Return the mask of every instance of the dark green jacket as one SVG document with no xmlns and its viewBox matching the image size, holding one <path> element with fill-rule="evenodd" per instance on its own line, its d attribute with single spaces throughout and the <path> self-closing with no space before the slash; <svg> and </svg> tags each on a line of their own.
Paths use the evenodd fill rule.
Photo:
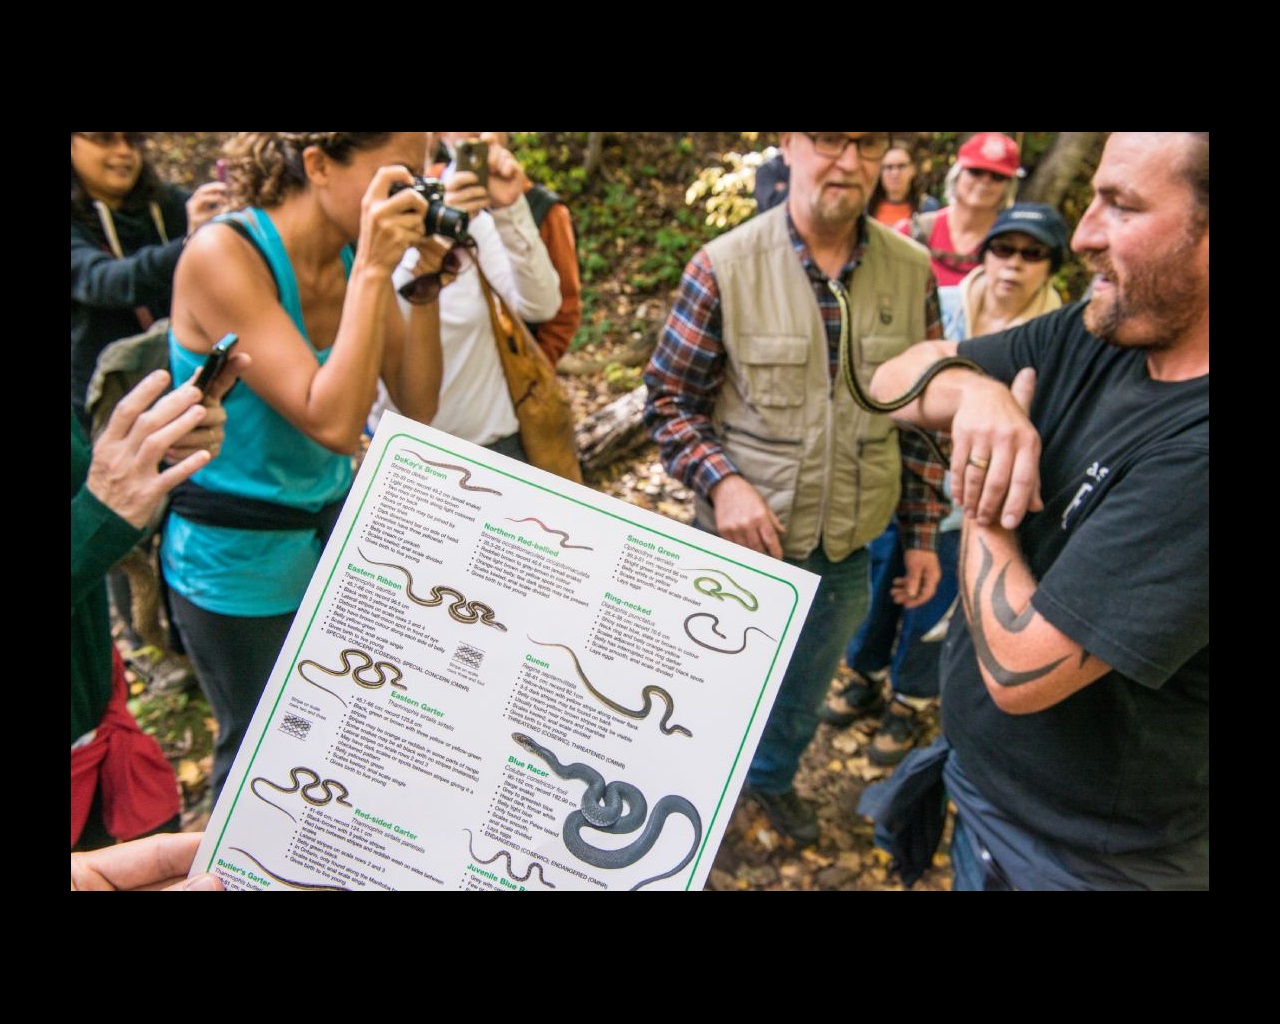
<svg viewBox="0 0 1280 1024">
<path fill-rule="evenodd" d="M 98 726 L 110 698 L 112 683 L 112 642 L 106 580 L 107 572 L 140 540 L 144 532 L 133 527 L 92 495 L 85 484 L 92 454 L 86 436 L 73 409 L 71 415 L 71 742 Z"/>
</svg>

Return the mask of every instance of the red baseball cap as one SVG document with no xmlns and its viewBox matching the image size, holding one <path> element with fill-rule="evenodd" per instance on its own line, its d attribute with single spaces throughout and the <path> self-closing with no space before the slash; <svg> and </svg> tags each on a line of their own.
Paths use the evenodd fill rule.
<svg viewBox="0 0 1280 1024">
<path fill-rule="evenodd" d="M 1000 132 L 979 132 L 966 141 L 959 149 L 957 161 L 961 167 L 985 170 L 1011 177 L 1022 176 L 1017 143 L 1010 137 Z"/>
</svg>

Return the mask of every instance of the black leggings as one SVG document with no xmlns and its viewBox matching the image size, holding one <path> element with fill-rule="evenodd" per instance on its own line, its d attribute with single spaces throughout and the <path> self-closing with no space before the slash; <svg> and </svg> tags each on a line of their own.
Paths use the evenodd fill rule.
<svg viewBox="0 0 1280 1024">
<path fill-rule="evenodd" d="M 263 617 L 245 617 L 216 614 L 199 608 L 172 590 L 169 595 L 173 617 L 200 684 L 217 721 L 218 733 L 215 742 L 212 786 L 215 803 L 225 783 L 233 761 L 292 624 L 294 613 Z"/>
</svg>

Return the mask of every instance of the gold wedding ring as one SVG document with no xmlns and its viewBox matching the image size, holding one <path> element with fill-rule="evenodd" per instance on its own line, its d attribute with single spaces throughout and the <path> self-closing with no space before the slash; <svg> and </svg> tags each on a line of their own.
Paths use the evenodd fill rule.
<svg viewBox="0 0 1280 1024">
<path fill-rule="evenodd" d="M 967 465 L 972 466 L 986 472 L 990 464 L 990 460 L 986 458 L 969 455 L 966 461 Z"/>
</svg>

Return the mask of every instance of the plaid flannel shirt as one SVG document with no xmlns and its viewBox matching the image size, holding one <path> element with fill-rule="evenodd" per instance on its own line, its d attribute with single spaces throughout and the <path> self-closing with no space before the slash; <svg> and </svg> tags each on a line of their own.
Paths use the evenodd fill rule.
<svg viewBox="0 0 1280 1024">
<path fill-rule="evenodd" d="M 739 472 L 724 451 L 712 425 L 711 414 L 724 379 L 725 355 L 718 284 L 705 249 L 699 249 L 684 271 L 674 306 L 644 374 L 648 392 L 643 422 L 659 448 L 667 473 L 704 496 L 725 476 Z M 942 486 L 947 466 L 937 460 L 925 441 L 909 429 L 899 432 L 903 466 L 902 491 L 897 513 L 905 547 L 934 550 L 938 525 L 951 508 Z M 807 273 L 827 331 L 830 380 L 835 387 L 839 364 L 840 310 L 806 244 L 797 234 L 788 211 L 787 221 L 794 251 Z M 924 297 L 927 340 L 940 340 L 943 336 L 936 281 L 930 274 Z M 859 242 L 838 278 L 847 288 L 863 256 L 867 244 L 865 222 L 859 222 Z"/>
</svg>

